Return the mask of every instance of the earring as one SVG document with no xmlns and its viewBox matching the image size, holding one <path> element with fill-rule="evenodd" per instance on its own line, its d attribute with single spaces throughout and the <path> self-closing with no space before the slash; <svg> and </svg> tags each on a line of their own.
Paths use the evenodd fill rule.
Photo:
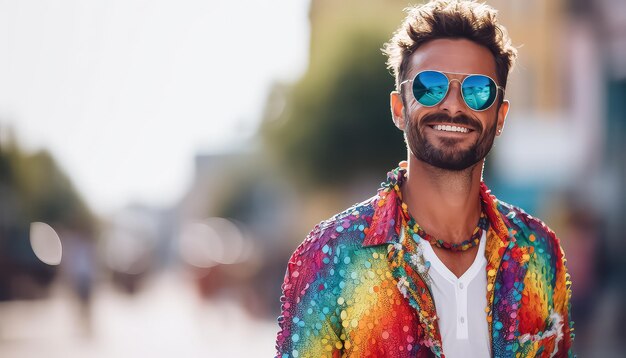
<svg viewBox="0 0 626 358">
<path fill-rule="evenodd" d="M 502 129 L 500 128 L 498 128 L 497 133 L 499 136 L 502 132 Z"/>
</svg>

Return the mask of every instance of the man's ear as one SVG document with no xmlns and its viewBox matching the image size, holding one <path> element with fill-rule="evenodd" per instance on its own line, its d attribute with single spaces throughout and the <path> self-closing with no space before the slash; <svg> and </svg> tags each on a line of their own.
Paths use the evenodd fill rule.
<svg viewBox="0 0 626 358">
<path fill-rule="evenodd" d="M 391 109 L 392 119 L 396 127 L 401 130 L 404 130 L 406 124 L 404 114 L 404 105 L 402 99 L 402 95 L 397 91 L 392 91 L 390 95 L 390 105 Z"/>
<path fill-rule="evenodd" d="M 510 107 L 510 104 L 508 100 L 504 100 L 500 106 L 498 110 L 497 117 L 497 128 L 496 135 L 500 136 L 502 132 L 505 124 L 506 118 L 507 115 Z"/>
</svg>

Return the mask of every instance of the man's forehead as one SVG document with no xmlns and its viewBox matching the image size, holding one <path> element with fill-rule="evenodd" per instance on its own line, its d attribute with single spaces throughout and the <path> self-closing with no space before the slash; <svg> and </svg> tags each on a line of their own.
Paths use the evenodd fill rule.
<svg viewBox="0 0 626 358">
<path fill-rule="evenodd" d="M 496 74 L 495 59 L 491 52 L 485 47 L 467 39 L 436 39 L 428 42 L 420 46 L 410 57 L 407 72 L 407 78 L 411 77 L 423 70 L 437 70 L 445 72 L 464 73 L 477 73 L 489 75 L 495 78 Z"/>
</svg>

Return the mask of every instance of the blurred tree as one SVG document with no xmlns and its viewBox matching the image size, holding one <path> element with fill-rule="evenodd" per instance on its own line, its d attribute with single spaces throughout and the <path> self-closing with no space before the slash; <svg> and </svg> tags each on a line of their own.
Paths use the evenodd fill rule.
<svg viewBox="0 0 626 358">
<path fill-rule="evenodd" d="M 91 231 L 94 227 L 94 217 L 80 196 L 76 191 L 69 179 L 59 167 L 49 152 L 42 150 L 33 154 L 24 153 L 17 145 L 12 138 L 7 144 L 0 144 L 0 184 L 3 188 L 3 192 L 11 193 L 15 200 L 12 210 L 20 216 L 14 223 L 27 224 L 34 221 L 41 221 L 53 225 L 57 224 L 85 231 Z"/>
<path fill-rule="evenodd" d="M 382 179 L 385 173 L 405 157 L 406 151 L 401 132 L 394 127 L 390 118 L 389 94 L 393 89 L 393 79 L 387 70 L 380 48 L 387 41 L 402 15 L 400 2 L 385 3 L 376 2 L 365 7 L 353 1 L 337 4 L 326 1 L 313 1 L 311 13 L 311 51 L 309 68 L 301 80 L 291 86 L 277 84 L 270 95 L 265 112 L 262 134 L 271 151 L 281 160 L 295 179 L 309 187 L 322 187 L 351 182 L 364 174 L 373 173 Z"/>
<path fill-rule="evenodd" d="M 37 259 L 30 245 L 29 236 L 30 223 L 38 221 L 47 223 L 57 230 L 64 229 L 81 232 L 86 239 L 93 239 L 95 231 L 95 220 L 92 214 L 69 180 L 48 152 L 42 151 L 32 154 L 25 153 L 17 145 L 13 135 L 9 134 L 0 140 L 0 300 L 16 298 L 34 298 L 45 294 L 45 290 L 56 274 L 57 268 L 45 264 Z"/>
</svg>

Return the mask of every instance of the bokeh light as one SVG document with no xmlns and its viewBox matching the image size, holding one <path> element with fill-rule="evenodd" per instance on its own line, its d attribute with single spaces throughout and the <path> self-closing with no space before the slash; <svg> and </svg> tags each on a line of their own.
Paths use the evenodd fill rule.
<svg viewBox="0 0 626 358">
<path fill-rule="evenodd" d="M 48 224 L 41 222 L 34 222 L 30 224 L 30 243 L 33 251 L 39 260 L 49 265 L 58 265 L 61 263 L 62 255 L 62 243 L 56 231 Z"/>
</svg>

